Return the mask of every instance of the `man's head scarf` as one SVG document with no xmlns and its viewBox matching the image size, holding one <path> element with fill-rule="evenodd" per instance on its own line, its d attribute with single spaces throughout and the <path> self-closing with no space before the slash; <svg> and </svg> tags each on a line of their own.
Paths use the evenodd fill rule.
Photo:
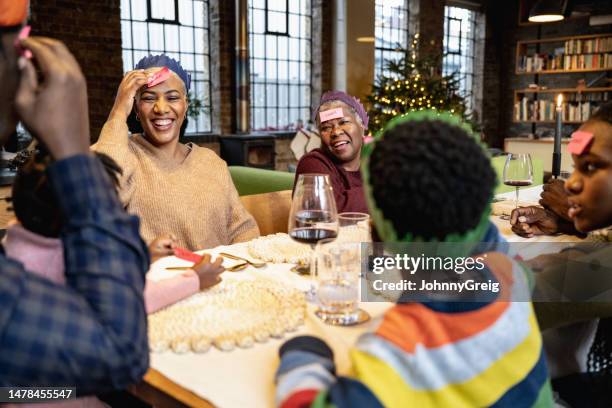
<svg viewBox="0 0 612 408">
<path fill-rule="evenodd" d="M 0 0 L 0 27 L 6 27 L 19 26 L 25 21 L 27 16 L 28 2 L 27 0 Z"/>
</svg>

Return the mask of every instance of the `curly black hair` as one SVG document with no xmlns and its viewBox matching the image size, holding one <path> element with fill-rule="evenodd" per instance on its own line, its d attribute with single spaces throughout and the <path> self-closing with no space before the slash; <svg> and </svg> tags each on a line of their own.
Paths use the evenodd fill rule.
<svg viewBox="0 0 612 408">
<path fill-rule="evenodd" d="M 427 120 L 402 123 L 385 132 L 383 140 L 377 142 L 370 158 L 369 171 L 374 200 L 386 219 L 390 220 L 400 239 L 408 233 L 428 240 L 434 239 L 442 240 L 450 234 L 467 232 L 477 226 L 490 199 L 496 182 L 496 175 L 486 154 L 473 138 L 459 127 L 438 120 Z"/>
<path fill-rule="evenodd" d="M 608 101 L 600 106 L 595 112 L 589 119 L 589 121 L 598 121 L 607 122 L 608 124 L 612 124 L 612 101 Z"/>
<path fill-rule="evenodd" d="M 12 188 L 12 204 L 16 217 L 25 229 L 40 235 L 54 238 L 59 237 L 61 229 L 64 224 L 64 218 L 59 206 L 54 192 L 49 182 L 46 170 L 53 160 L 48 152 L 43 148 L 33 151 L 31 156 L 18 170 Z M 121 167 L 110 157 L 102 153 L 94 153 L 100 161 L 114 185 L 118 187 L 119 177 L 122 173 Z"/>
</svg>

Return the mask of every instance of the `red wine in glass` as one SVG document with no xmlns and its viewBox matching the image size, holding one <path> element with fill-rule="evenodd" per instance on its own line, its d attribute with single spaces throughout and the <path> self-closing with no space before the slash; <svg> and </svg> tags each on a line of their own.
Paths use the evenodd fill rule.
<svg viewBox="0 0 612 408">
<path fill-rule="evenodd" d="M 528 154 L 522 154 L 510 154 L 507 156 L 503 171 L 503 180 L 505 185 L 515 187 L 516 191 L 515 200 L 515 208 L 518 208 L 519 192 L 520 187 L 530 186 L 533 182 L 533 167 L 530 155 Z"/>
<path fill-rule="evenodd" d="M 516 187 L 524 187 L 529 186 L 533 183 L 531 181 L 527 180 L 509 180 L 504 182 L 505 185 Z"/>
<path fill-rule="evenodd" d="M 306 227 L 304 228 L 297 228 L 290 232 L 291 238 L 301 243 L 313 245 L 320 241 L 324 239 L 337 238 L 337 231 L 335 230 L 322 228 L 310 227 Z"/>
</svg>

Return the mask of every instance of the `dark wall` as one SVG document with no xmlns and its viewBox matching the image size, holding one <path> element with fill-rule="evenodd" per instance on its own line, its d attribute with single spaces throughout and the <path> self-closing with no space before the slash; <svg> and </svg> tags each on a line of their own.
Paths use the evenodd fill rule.
<svg viewBox="0 0 612 408">
<path fill-rule="evenodd" d="M 32 34 L 53 37 L 65 42 L 78 61 L 86 78 L 88 87 L 91 135 L 92 139 L 96 140 L 114 101 L 115 91 L 123 76 L 121 47 L 120 0 L 31 0 L 31 11 Z M 61 101 L 66 104 L 72 101 Z"/>
</svg>

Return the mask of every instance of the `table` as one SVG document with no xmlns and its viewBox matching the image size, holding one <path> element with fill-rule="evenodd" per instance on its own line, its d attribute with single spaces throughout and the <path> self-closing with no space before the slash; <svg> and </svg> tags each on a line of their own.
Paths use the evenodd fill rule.
<svg viewBox="0 0 612 408">
<path fill-rule="evenodd" d="M 283 339 L 271 339 L 263 344 L 256 344 L 250 349 L 236 349 L 230 352 L 222 352 L 214 348 L 203 354 L 188 353 L 181 355 L 168 352 L 151 354 L 151 368 L 141 384 L 132 388 L 132 392 L 150 402 L 156 402 L 161 406 L 203 406 L 234 407 L 274 407 L 274 374 L 279 364 L 278 349 L 284 341 L 294 336 L 308 334 L 320 337 L 327 341 L 334 351 L 338 374 L 347 374 L 351 366 L 347 352 L 361 334 L 376 327 L 384 312 L 393 305 L 389 303 L 362 303 L 361 307 L 371 314 L 372 321 L 356 327 L 334 327 L 323 324 L 314 314 L 314 306 L 309 304 L 305 324 L 296 332 L 286 334 Z M 309 285 L 309 280 L 290 272 L 291 264 L 269 264 L 266 268 L 258 269 L 250 267 L 240 273 L 224 273 L 224 279 L 248 279 L 262 274 L 306 291 Z M 509 222 L 492 215 L 492 220 L 510 243 L 531 242 L 551 243 L 575 241 L 579 238 L 564 235 L 526 239 L 511 233 Z M 241 256 L 248 256 L 247 244 L 243 243 L 207 250 L 212 254 L 227 252 Z M 521 190 L 521 200 L 537 203 L 542 186 Z M 174 257 L 161 259 L 152 265 L 151 272 L 158 273 L 169 265 L 178 263 Z M 514 192 L 503 194 L 504 198 L 514 198 Z"/>
<path fill-rule="evenodd" d="M 213 348 L 204 354 L 188 353 L 181 355 L 169 351 L 151 354 L 150 368 L 142 384 L 132 387 L 131 392 L 150 402 L 156 401 L 162 406 L 198 406 L 245 407 L 253 408 L 274 406 L 274 374 L 279 364 L 278 349 L 288 339 L 295 336 L 308 334 L 323 338 L 334 350 L 338 372 L 346 375 L 350 368 L 348 350 L 361 334 L 376 327 L 385 311 L 393 305 L 389 303 L 367 303 L 360 306 L 373 316 L 368 323 L 353 327 L 332 327 L 321 322 L 314 314 L 315 307 L 309 304 L 305 324 L 295 332 L 286 334 L 283 339 L 269 339 L 266 343 L 256 344 L 250 349 L 236 349 L 230 352 L 223 352 Z M 268 264 L 267 268 L 257 269 L 250 267 L 240 272 L 224 274 L 224 279 L 249 279 L 262 274 L 302 290 L 307 290 L 310 284 L 308 279 L 290 272 L 292 264 Z M 247 243 L 229 245 L 205 251 L 214 255 L 220 252 L 227 252 L 241 256 L 248 256 Z M 169 265 L 178 263 L 174 257 L 162 258 L 151 266 L 151 273 L 157 273 Z M 236 389 L 236 384 L 240 384 L 240 390 Z"/>
</svg>

